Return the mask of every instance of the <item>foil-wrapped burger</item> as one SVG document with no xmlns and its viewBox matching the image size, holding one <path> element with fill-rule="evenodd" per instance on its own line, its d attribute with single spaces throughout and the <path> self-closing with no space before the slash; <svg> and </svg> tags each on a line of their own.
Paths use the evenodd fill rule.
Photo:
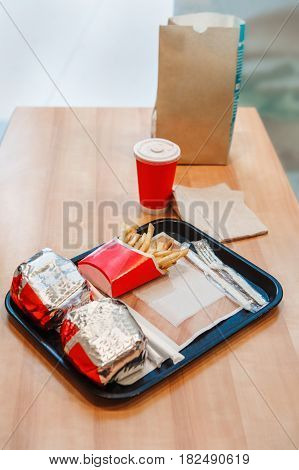
<svg viewBox="0 0 299 470">
<path fill-rule="evenodd" d="M 128 309 L 122 302 L 110 298 L 106 298 L 101 300 L 95 301 L 67 313 L 60 330 L 62 343 L 65 353 L 74 365 L 84 374 L 98 384 L 104 385 L 113 380 L 117 380 L 117 376 L 126 377 L 142 367 L 146 356 L 146 339 L 142 331 L 130 313 Z"/>
<path fill-rule="evenodd" d="M 57 328 L 61 323 L 64 316 L 69 309 L 77 306 L 81 306 L 92 300 L 92 295 L 87 281 L 81 276 L 73 262 L 57 254 L 49 248 L 45 248 L 26 261 L 19 265 L 14 274 L 10 292 L 13 300 L 17 306 L 40 326 L 45 329 Z"/>
</svg>

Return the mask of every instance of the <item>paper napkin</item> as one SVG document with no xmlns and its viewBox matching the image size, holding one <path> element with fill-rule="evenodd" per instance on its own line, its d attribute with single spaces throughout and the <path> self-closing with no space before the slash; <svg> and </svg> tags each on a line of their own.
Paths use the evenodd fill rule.
<svg viewBox="0 0 299 470">
<path fill-rule="evenodd" d="M 173 207 L 181 219 L 192 224 L 219 241 L 225 242 L 266 234 L 268 229 L 248 206 L 244 203 L 244 195 L 242 191 L 231 190 L 224 182 L 217 185 L 204 188 L 193 188 L 177 185 L 174 190 Z"/>
</svg>

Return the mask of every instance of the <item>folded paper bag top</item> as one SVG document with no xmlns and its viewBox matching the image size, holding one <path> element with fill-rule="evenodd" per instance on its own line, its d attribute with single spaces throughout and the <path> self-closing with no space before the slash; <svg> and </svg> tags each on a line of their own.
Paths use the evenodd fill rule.
<svg viewBox="0 0 299 470">
<path fill-rule="evenodd" d="M 196 14 L 177 16 L 169 19 L 169 25 L 160 26 L 159 39 L 159 64 L 157 98 L 152 120 L 152 136 L 171 140 L 177 143 L 182 150 L 181 164 L 226 164 L 233 130 L 240 90 L 244 43 L 245 24 L 243 20 L 230 15 L 200 12 Z"/>
<path fill-rule="evenodd" d="M 116 238 L 115 238 L 100 247 L 85 258 L 79 262 L 78 268 L 83 277 L 89 281 L 96 288 L 112 297 L 117 297 L 139 286 L 164 274 L 164 271 L 160 270 L 156 264 L 153 256 L 133 248 Z"/>
</svg>

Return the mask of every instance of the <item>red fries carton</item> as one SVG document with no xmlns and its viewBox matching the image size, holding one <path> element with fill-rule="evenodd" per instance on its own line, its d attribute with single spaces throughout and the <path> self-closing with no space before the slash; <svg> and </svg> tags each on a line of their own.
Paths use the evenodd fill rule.
<svg viewBox="0 0 299 470">
<path fill-rule="evenodd" d="M 151 254 L 140 251 L 130 246 L 116 238 L 101 246 L 78 263 L 78 268 L 83 277 L 89 281 L 95 287 L 112 297 L 117 297 L 143 284 L 161 276 L 165 273 L 163 270 L 159 269 L 154 257 Z"/>
</svg>

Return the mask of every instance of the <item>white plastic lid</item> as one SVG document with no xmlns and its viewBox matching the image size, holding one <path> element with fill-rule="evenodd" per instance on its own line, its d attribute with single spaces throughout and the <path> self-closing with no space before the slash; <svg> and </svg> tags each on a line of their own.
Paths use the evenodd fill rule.
<svg viewBox="0 0 299 470">
<path fill-rule="evenodd" d="M 160 138 L 150 138 L 139 142 L 135 144 L 134 149 L 134 153 L 137 160 L 148 162 L 154 164 L 172 163 L 180 158 L 181 151 L 178 145 L 168 140 Z"/>
</svg>

